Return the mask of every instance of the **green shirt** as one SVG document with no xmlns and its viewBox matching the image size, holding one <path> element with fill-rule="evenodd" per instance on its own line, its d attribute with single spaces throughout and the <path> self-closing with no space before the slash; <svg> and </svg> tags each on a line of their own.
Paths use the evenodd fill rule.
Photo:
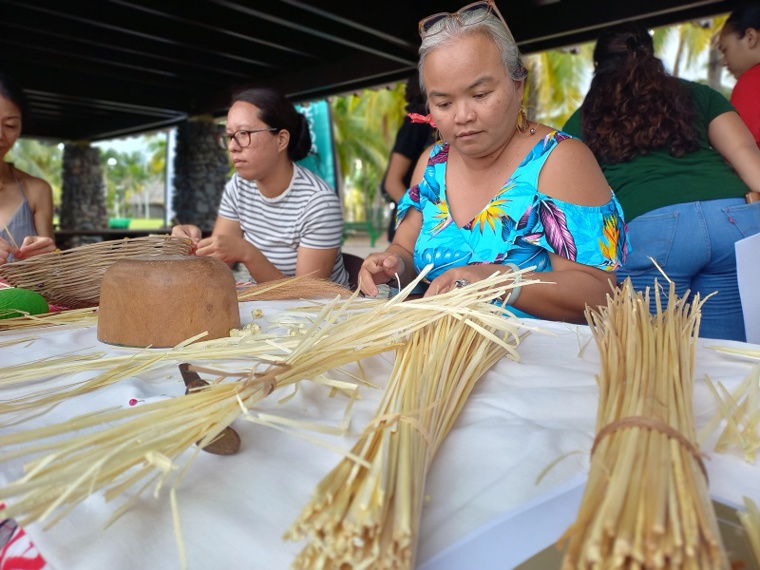
<svg viewBox="0 0 760 570">
<path fill-rule="evenodd" d="M 647 212 L 673 204 L 744 196 L 749 189 L 718 152 L 710 146 L 707 133 L 709 124 L 713 119 L 726 112 L 736 112 L 728 100 L 710 87 L 687 81 L 683 82 L 689 87 L 697 110 L 695 126 L 699 135 L 700 145 L 696 151 L 688 153 L 679 158 L 671 156 L 668 149 L 654 150 L 645 155 L 638 155 L 629 161 L 612 164 L 600 163 L 604 174 L 622 206 L 627 222 Z M 582 140 L 580 109 L 573 114 L 562 130 Z"/>
</svg>

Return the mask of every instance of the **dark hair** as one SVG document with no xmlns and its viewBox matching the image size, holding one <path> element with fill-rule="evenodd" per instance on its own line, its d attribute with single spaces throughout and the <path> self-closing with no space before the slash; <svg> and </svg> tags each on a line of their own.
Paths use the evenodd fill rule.
<svg viewBox="0 0 760 570">
<path fill-rule="evenodd" d="M 726 21 L 724 26 L 728 31 L 736 33 L 741 38 L 744 36 L 748 28 L 752 28 L 760 30 L 760 2 L 753 2 L 742 5 L 732 12 Z"/>
<path fill-rule="evenodd" d="M 611 164 L 628 161 L 639 155 L 644 155 L 652 150 L 668 148 L 672 156 L 679 157 L 699 147 L 699 136 L 693 124 L 696 111 L 687 86 L 683 82 L 667 73 L 661 61 L 655 57 L 653 41 L 646 28 L 635 24 L 626 24 L 603 31 L 598 38 L 594 52 L 595 72 L 589 91 L 581 107 L 581 120 L 584 140 L 601 163 Z"/>
<path fill-rule="evenodd" d="M 259 109 L 259 118 L 266 124 L 279 130 L 288 130 L 290 137 L 287 152 L 290 159 L 295 162 L 308 156 L 312 143 L 308 122 L 303 114 L 299 113 L 280 91 L 269 87 L 243 87 L 233 93 L 232 103 L 239 101 L 250 103 Z"/>
<path fill-rule="evenodd" d="M 19 85 L 8 75 L 0 71 L 0 96 L 9 100 L 17 106 L 21 112 L 22 118 L 26 115 L 28 107 L 28 103 L 26 95 Z"/>
<path fill-rule="evenodd" d="M 406 111 L 423 114 L 427 113 L 427 100 L 420 87 L 419 73 L 416 72 L 406 80 L 405 91 Z"/>
</svg>

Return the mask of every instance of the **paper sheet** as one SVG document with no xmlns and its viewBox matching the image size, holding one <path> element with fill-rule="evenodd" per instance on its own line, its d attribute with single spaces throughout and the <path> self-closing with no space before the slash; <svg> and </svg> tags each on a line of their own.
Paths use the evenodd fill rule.
<svg viewBox="0 0 760 570">
<path fill-rule="evenodd" d="M 744 317 L 746 337 L 747 342 L 760 345 L 760 295 L 758 295 L 757 285 L 760 281 L 760 233 L 735 242 L 735 247 L 737 262 L 737 276 Z"/>
</svg>

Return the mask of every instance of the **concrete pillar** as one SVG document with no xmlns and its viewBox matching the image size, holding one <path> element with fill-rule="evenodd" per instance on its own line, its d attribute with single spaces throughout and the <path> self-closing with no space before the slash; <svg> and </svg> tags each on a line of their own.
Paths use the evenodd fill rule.
<svg viewBox="0 0 760 570">
<path fill-rule="evenodd" d="M 94 230 L 108 227 L 108 220 L 103 175 L 100 163 L 100 149 L 90 146 L 89 141 L 78 141 L 65 144 L 63 155 L 62 197 L 60 219 L 61 229 L 72 230 Z M 100 238 L 86 237 L 78 237 L 65 244 L 58 244 L 64 247 L 73 247 L 100 240 Z"/>
<path fill-rule="evenodd" d="M 202 229 L 208 231 L 213 229 L 225 183 L 229 177 L 231 169 L 227 152 L 219 145 L 222 129 L 212 117 L 198 117 L 180 124 L 177 130 L 173 185 L 174 189 L 172 206 L 177 220 L 182 223 L 196 225 Z"/>
</svg>

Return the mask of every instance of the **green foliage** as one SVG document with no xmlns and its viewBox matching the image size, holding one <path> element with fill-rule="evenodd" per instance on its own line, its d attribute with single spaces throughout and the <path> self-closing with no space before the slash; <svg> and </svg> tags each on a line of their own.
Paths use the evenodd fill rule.
<svg viewBox="0 0 760 570">
<path fill-rule="evenodd" d="M 676 52 L 672 67 L 669 71 L 675 76 L 680 76 L 682 66 L 689 67 L 693 66 L 701 54 L 711 46 L 715 35 L 719 30 L 726 18 L 722 17 L 709 20 L 686 22 L 678 25 L 659 28 L 654 30 L 655 51 L 659 58 L 663 56 L 665 44 L 669 41 L 676 41 Z"/>
<path fill-rule="evenodd" d="M 144 151 L 120 152 L 112 148 L 101 149 L 101 166 L 105 174 L 107 203 L 109 213 L 115 217 L 123 217 L 129 214 L 127 205 L 132 197 L 143 192 L 147 184 L 153 180 L 163 181 L 165 177 L 167 139 L 164 133 L 144 136 Z"/>
<path fill-rule="evenodd" d="M 353 95 L 334 97 L 331 102 L 331 108 L 338 165 L 345 184 L 347 197 L 353 188 L 365 199 L 361 200 L 349 198 L 347 202 L 347 218 L 352 219 L 366 219 L 367 209 L 372 207 L 379 195 L 378 189 L 385 171 L 389 155 L 398 129 L 402 123 L 405 111 L 404 83 L 400 83 L 391 89 L 366 90 L 361 96 Z"/>
<path fill-rule="evenodd" d="M 17 168 L 33 176 L 38 177 L 46 181 L 51 185 L 55 204 L 60 204 L 62 176 L 62 151 L 57 144 L 38 140 L 21 138 L 15 144 L 7 156 L 7 160 L 14 163 Z"/>
<path fill-rule="evenodd" d="M 581 104 L 585 95 L 585 80 L 590 73 L 593 45 L 585 44 L 574 48 L 562 50 L 552 50 L 526 56 L 525 63 L 529 73 L 525 91 L 525 106 L 530 119 L 555 127 L 561 128 L 570 116 Z"/>
</svg>

